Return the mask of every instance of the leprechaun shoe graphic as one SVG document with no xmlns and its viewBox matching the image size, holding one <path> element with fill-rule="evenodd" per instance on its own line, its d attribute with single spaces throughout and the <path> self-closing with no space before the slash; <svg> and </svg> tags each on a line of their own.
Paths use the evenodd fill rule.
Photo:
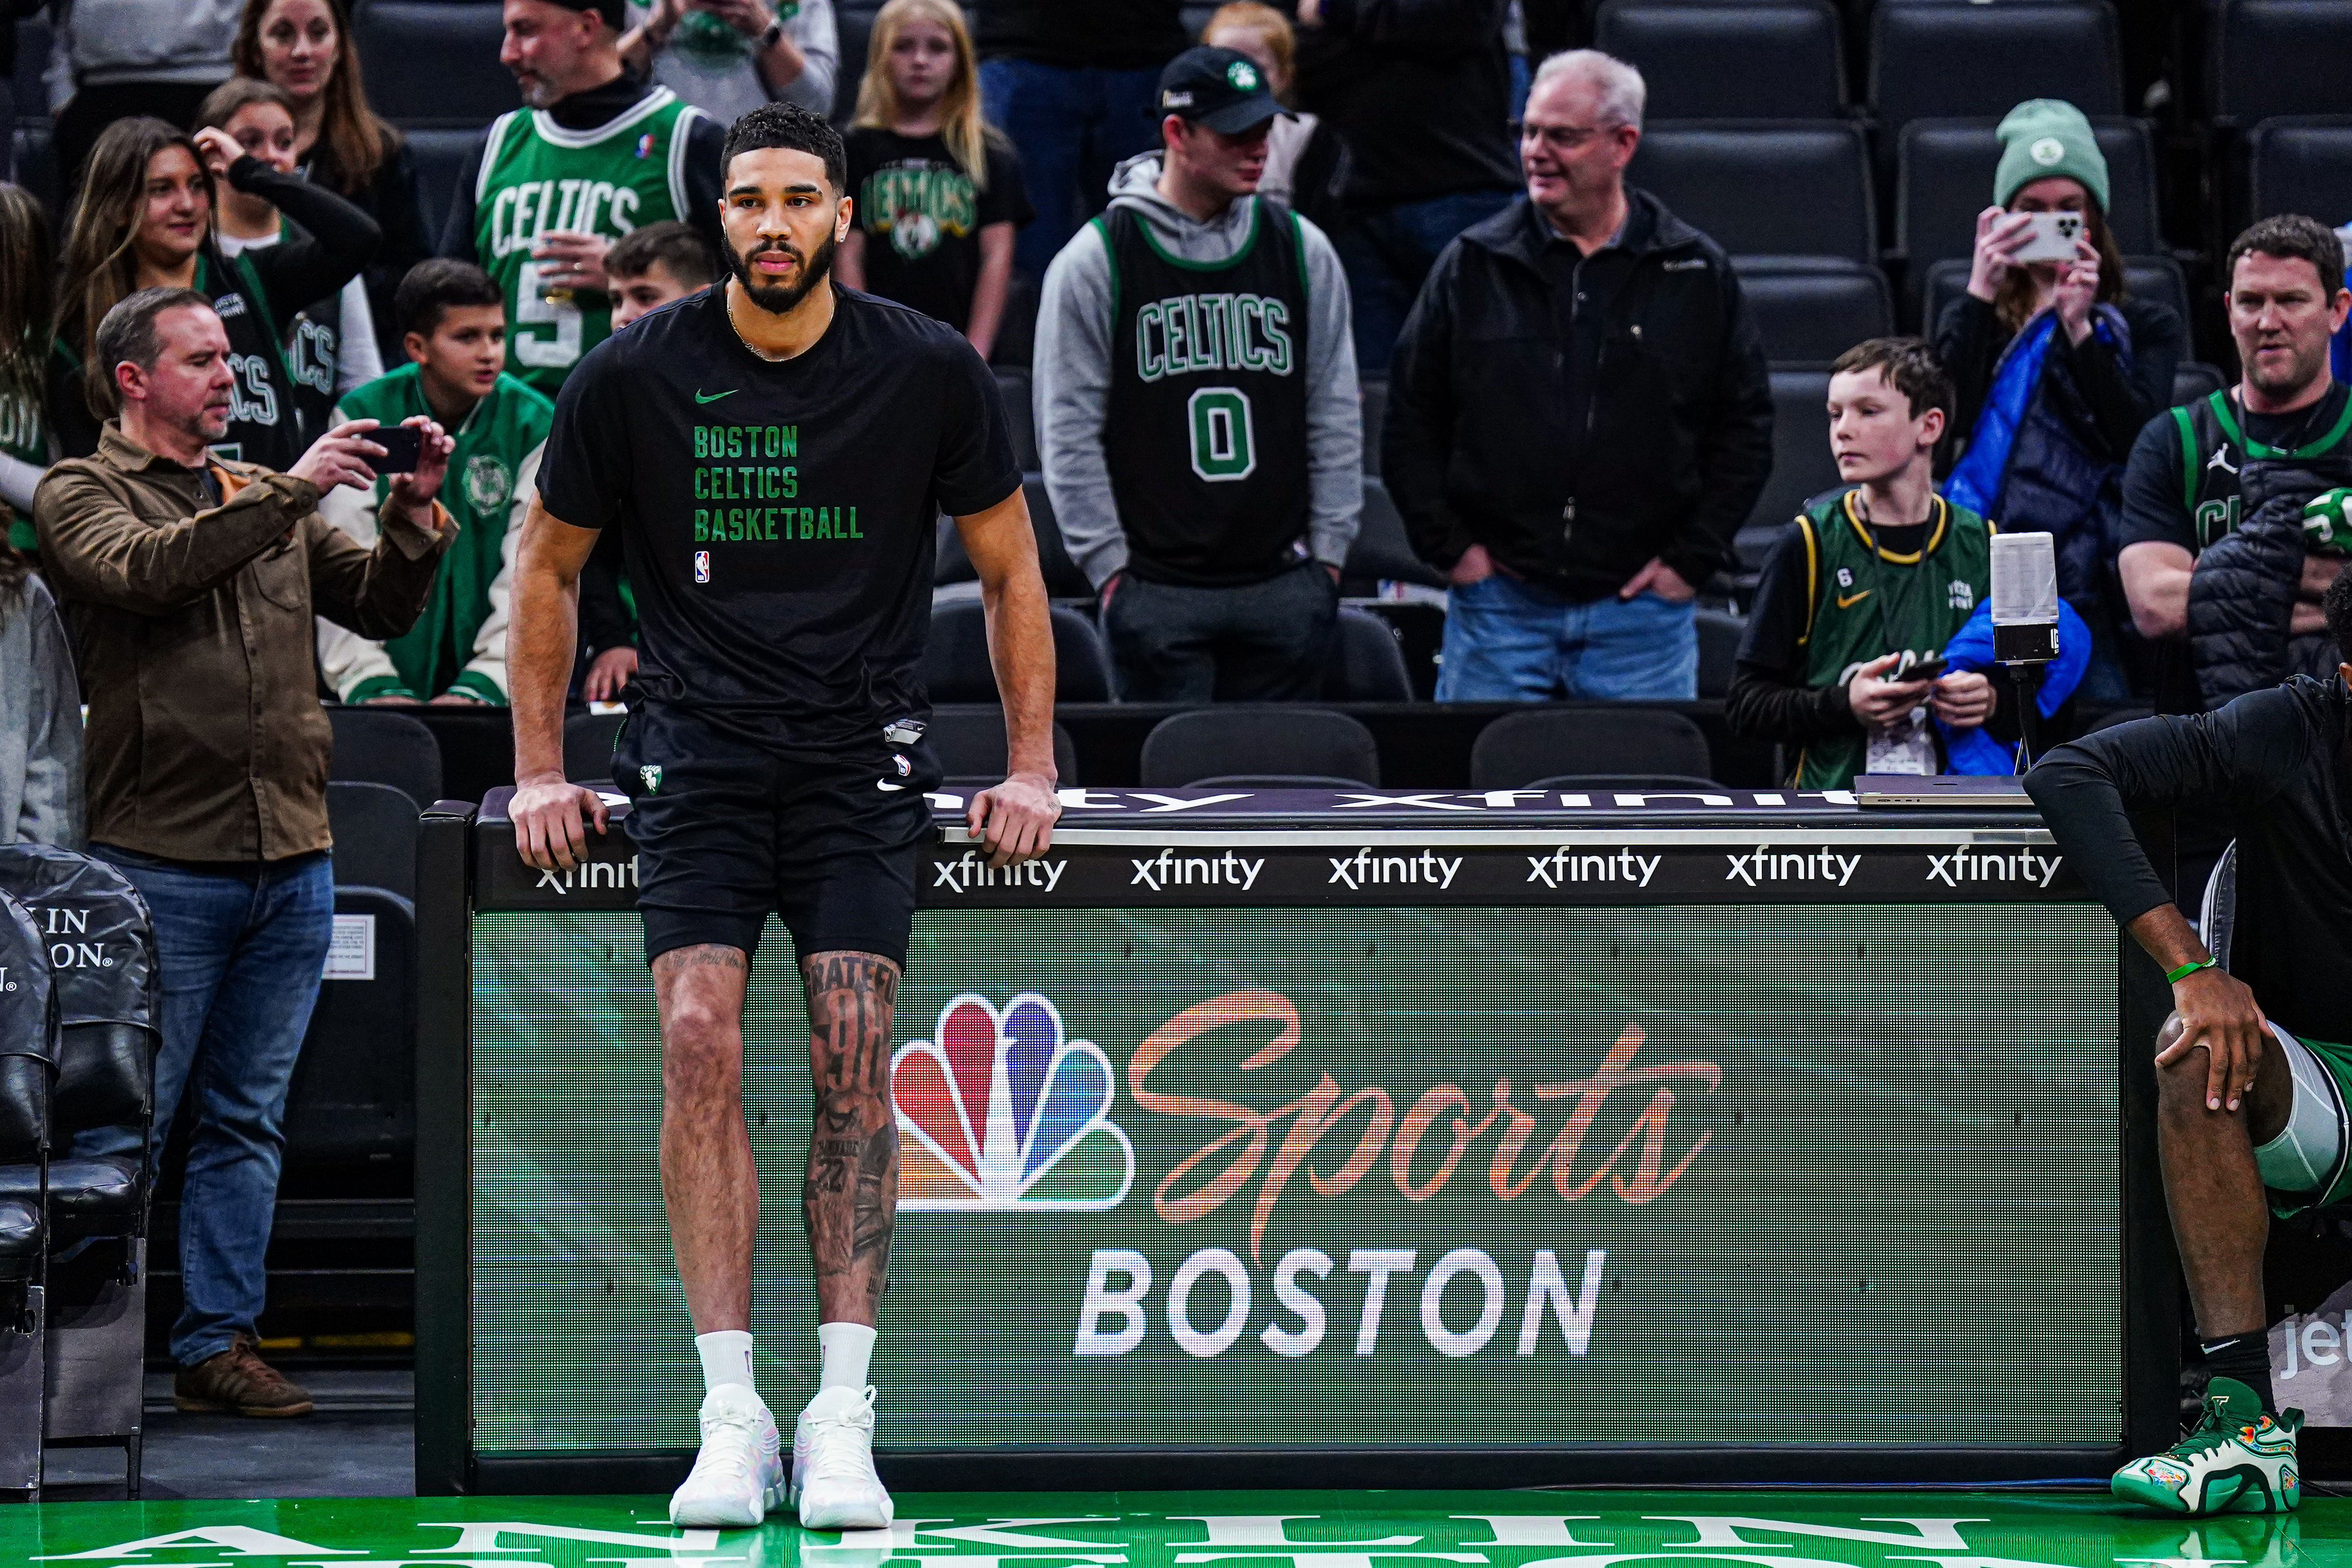
<svg viewBox="0 0 2352 1568">
<path fill-rule="evenodd" d="M 2236 1380 L 2217 1377 L 2208 1385 L 2202 1414 L 2197 1426 L 2168 1451 L 2126 1464 L 2112 1479 L 2116 1497 L 2176 1513 L 2200 1515 L 2231 1512 L 2264 1513 L 2294 1510 L 2300 1500 L 2296 1438 L 2304 1419 L 2298 1409 L 2274 1415 L 2263 1411 L 2255 1391 Z"/>
</svg>

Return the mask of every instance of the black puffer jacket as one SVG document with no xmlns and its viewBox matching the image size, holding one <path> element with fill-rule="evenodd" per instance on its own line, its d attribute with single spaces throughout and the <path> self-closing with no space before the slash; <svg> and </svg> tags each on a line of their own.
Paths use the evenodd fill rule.
<svg viewBox="0 0 2352 1568">
<path fill-rule="evenodd" d="M 2240 479 L 2244 518 L 2237 531 L 2205 550 L 2197 560 L 2189 588 L 2187 626 L 2203 706 L 2210 712 L 2246 692 L 2273 688 L 2296 673 L 2331 679 L 2340 655 L 2325 632 L 2292 637 L 2289 630 L 2306 552 L 2302 508 L 2323 491 L 2352 484 L 2352 458 L 2331 458 L 2301 461 L 2248 461 Z"/>
</svg>

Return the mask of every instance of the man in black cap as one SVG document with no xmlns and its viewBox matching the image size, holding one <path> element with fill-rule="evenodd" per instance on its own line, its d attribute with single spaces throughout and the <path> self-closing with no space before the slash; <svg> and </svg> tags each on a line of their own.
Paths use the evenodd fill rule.
<svg viewBox="0 0 2352 1568">
<path fill-rule="evenodd" d="M 1178 56 L 1160 78 L 1160 150 L 1126 161 L 1113 175 L 1109 210 L 1080 230 L 1051 265 L 1044 283 L 1035 355 L 1039 439 L 1048 489 L 1069 553 L 1098 592 L 1118 696 L 1131 701 L 1311 699 L 1319 695 L 1337 621 L 1339 573 L 1357 530 L 1362 496 L 1359 398 L 1347 280 L 1332 245 L 1314 225 L 1256 195 L 1272 119 L 1284 112 L 1254 62 L 1235 50 L 1200 47 Z"/>
</svg>

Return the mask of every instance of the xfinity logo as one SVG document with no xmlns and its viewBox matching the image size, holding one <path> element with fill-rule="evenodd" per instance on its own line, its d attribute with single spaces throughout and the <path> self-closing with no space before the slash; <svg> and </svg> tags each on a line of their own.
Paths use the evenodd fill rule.
<svg viewBox="0 0 2352 1568">
<path fill-rule="evenodd" d="M 1263 868 L 1265 858 L 1246 859 L 1229 850 L 1217 858 L 1192 857 L 1178 858 L 1171 849 L 1164 849 L 1155 858 L 1131 859 L 1134 873 L 1129 886 L 1143 886 L 1155 892 L 1172 886 L 1227 886 L 1250 890 Z"/>
<path fill-rule="evenodd" d="M 1752 852 L 1728 856 L 1729 868 L 1725 880 L 1738 880 L 1753 888 L 1766 881 L 1823 880 L 1843 888 L 1864 858 L 1861 855 L 1841 856 L 1827 848 L 1802 852 L 1773 852 L 1769 846 L 1761 846 Z"/>
<path fill-rule="evenodd" d="M 636 858 L 633 856 L 627 862 L 582 862 L 571 870 L 542 869 L 533 890 L 551 889 L 561 896 L 567 896 L 576 889 L 581 890 L 635 889 L 638 885 Z"/>
<path fill-rule="evenodd" d="M 990 868 L 977 851 L 968 849 L 960 858 L 934 862 L 934 889 L 944 888 L 961 894 L 976 888 L 1030 887 L 1054 890 L 1066 868 L 1066 862 L 1059 859 L 1042 859 L 1008 867 Z"/>
<path fill-rule="evenodd" d="M 1374 857 L 1368 847 L 1352 857 L 1328 858 L 1332 869 L 1327 884 L 1340 884 L 1354 891 L 1371 886 L 1407 885 L 1428 885 L 1447 889 L 1464 861 L 1462 857 L 1446 859 L 1427 849 L 1418 855 Z"/>
<path fill-rule="evenodd" d="M 2047 889 L 2063 862 L 2063 856 L 2042 857 L 2031 849 L 1990 853 L 1961 848 L 1943 856 L 1929 855 L 1927 880 L 1939 880 L 1957 890 L 1961 882 L 2019 881 Z"/>
<path fill-rule="evenodd" d="M 1641 857 L 1628 847 L 1612 853 L 1574 854 L 1563 847 L 1549 857 L 1528 856 L 1530 869 L 1526 881 L 1554 889 L 1571 883 L 1624 881 L 1646 889 L 1664 857 Z"/>
</svg>

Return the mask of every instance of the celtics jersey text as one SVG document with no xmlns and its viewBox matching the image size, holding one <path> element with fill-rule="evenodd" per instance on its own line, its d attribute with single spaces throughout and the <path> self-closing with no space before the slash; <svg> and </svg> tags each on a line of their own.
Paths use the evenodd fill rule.
<svg viewBox="0 0 2352 1568">
<path fill-rule="evenodd" d="M 2200 552 L 2235 530 L 2241 521 L 2240 473 L 2246 459 L 2302 461 L 2321 457 L 2352 454 L 2352 400 L 2348 400 L 2341 416 L 2313 441 L 2294 448 L 2274 447 L 2245 437 L 2232 393 L 2224 389 L 2168 411 L 2178 426 L 2181 454 L 2183 506 L 2191 519 Z"/>
<path fill-rule="evenodd" d="M 1859 511 L 1856 488 L 1820 499 L 1795 521 L 1803 537 L 1808 584 L 1806 624 L 1801 641 L 1802 683 L 1811 689 L 1843 685 L 1857 667 L 1888 654 L 1910 650 L 1923 658 L 1938 653 L 1969 619 L 1990 589 L 1990 522 L 1937 497 L 1923 547 L 1906 554 L 1879 548 Z M 1860 733 L 1810 742 L 1799 756 L 1796 787 L 1808 789 L 1843 788 L 1860 770 L 1867 754 L 1867 738 Z"/>
<path fill-rule="evenodd" d="M 684 167 L 694 109 L 659 87 L 626 111 L 601 127 L 579 132 L 566 131 L 543 110 L 513 110 L 494 121 L 488 132 L 476 189 L 475 247 L 478 259 L 505 295 L 510 370 L 551 398 L 583 354 L 610 334 L 610 302 L 600 293 L 549 300 L 531 249 L 550 231 L 579 231 L 614 239 L 644 224 L 688 217 Z"/>
<path fill-rule="evenodd" d="M 1104 432 L 1105 453 L 1118 515 L 1129 547 L 1129 569 L 1145 580 L 1195 585 L 1231 585 L 1266 580 L 1297 563 L 1309 519 L 1305 360 L 1308 313 L 1303 244 L 1294 214 L 1253 196 L 1250 236 L 1230 260 L 1204 264 L 1170 255 L 1134 213 L 1119 206 L 1095 221 L 1112 264 L 1111 380 Z"/>
<path fill-rule="evenodd" d="M 37 468 L 46 468 L 51 461 L 39 384 L 28 376 L 22 382 L 0 380 L 0 452 Z M 29 512 L 21 514 L 0 503 L 0 516 L 5 516 L 5 532 L 9 545 L 29 554 L 37 554 L 37 543 Z"/>
</svg>

